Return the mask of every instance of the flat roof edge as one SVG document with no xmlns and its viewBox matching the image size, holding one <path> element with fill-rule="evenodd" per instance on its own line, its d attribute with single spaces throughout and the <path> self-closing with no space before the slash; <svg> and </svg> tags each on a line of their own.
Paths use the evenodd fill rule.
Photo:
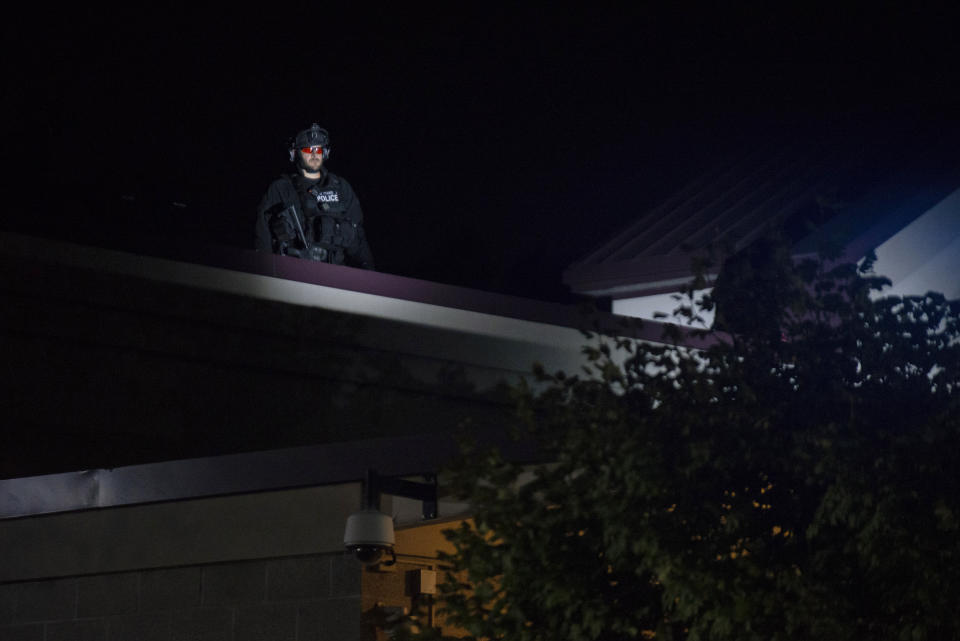
<svg viewBox="0 0 960 641">
<path fill-rule="evenodd" d="M 107 469 L 98 469 L 0 480 L 0 520 L 69 512 L 300 488 L 362 481 L 368 467 L 385 476 L 408 476 L 436 472 L 456 456 L 458 449 L 454 436 L 420 435 L 298 447 L 151 463 Z M 519 461 L 534 460 L 537 455 L 532 445 L 486 435 L 487 439 L 495 443 L 512 458 Z"/>
<path fill-rule="evenodd" d="M 322 307 L 346 313 L 353 313 L 462 331 L 528 340 L 534 335 L 536 343 L 555 344 L 582 343 L 582 331 L 612 333 L 660 343 L 663 324 L 652 322 L 640 329 L 625 327 L 623 317 L 594 308 L 527 299 L 389 274 L 223 247 L 179 246 L 162 251 L 150 245 L 139 254 L 130 249 L 103 248 L 27 236 L 9 232 L 0 232 L 0 252 L 26 261 L 38 260 L 38 247 L 42 248 L 43 261 L 109 272 L 283 302 Z"/>
</svg>

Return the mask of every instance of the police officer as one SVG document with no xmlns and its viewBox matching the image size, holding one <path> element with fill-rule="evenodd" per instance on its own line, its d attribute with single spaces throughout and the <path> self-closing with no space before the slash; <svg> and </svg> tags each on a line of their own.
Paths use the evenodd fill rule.
<svg viewBox="0 0 960 641">
<path fill-rule="evenodd" d="M 289 150 L 289 157 L 299 170 L 297 174 L 283 175 L 271 184 L 260 204 L 256 224 L 256 246 L 258 250 L 334 264 L 374 269 L 373 258 L 363 230 L 363 216 L 358 199 L 346 180 L 328 171 L 324 165 L 331 152 L 329 133 L 315 123 L 311 127 L 296 134 Z"/>
</svg>

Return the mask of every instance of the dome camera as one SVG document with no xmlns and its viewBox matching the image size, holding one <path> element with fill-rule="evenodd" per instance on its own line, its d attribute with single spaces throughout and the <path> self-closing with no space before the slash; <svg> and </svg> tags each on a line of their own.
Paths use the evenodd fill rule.
<svg viewBox="0 0 960 641">
<path fill-rule="evenodd" d="M 395 558 L 393 551 L 395 540 L 393 522 L 391 517 L 375 509 L 367 508 L 348 516 L 344 536 L 344 545 L 363 565 L 372 565 L 380 562 L 385 552 Z"/>
</svg>

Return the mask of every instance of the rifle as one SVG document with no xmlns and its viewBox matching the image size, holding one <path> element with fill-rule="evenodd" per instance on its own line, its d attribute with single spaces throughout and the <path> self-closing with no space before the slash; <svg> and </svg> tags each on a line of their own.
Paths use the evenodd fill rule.
<svg viewBox="0 0 960 641">
<path fill-rule="evenodd" d="M 276 219 L 280 224 L 275 226 L 280 229 L 273 229 L 275 235 L 281 241 L 282 253 L 300 258 L 322 262 L 327 262 L 328 250 L 320 245 L 308 241 L 298 214 L 294 205 L 291 205 L 276 214 Z M 286 246 L 286 240 L 293 239 L 289 232 L 290 227 L 295 230 L 304 249 L 299 249 Z"/>
</svg>

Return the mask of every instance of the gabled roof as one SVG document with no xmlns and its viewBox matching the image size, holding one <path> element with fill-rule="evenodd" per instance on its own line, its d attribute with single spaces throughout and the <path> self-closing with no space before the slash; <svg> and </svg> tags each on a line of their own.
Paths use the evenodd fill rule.
<svg viewBox="0 0 960 641">
<path fill-rule="evenodd" d="M 634 223 L 565 270 L 563 280 L 575 293 L 623 298 L 673 292 L 692 278 L 691 259 L 713 243 L 732 252 L 744 248 L 775 225 L 793 225 L 796 241 L 805 236 L 804 218 L 816 223 L 836 221 L 796 247 L 799 253 L 815 252 L 818 241 L 831 237 L 862 253 L 878 246 L 960 185 L 960 176 L 921 157 L 923 145 L 902 146 L 888 139 L 840 145 L 814 140 L 791 144 L 773 143 L 719 164 L 653 209 L 639 216 Z M 927 170 L 904 171 L 917 163 Z"/>
<path fill-rule="evenodd" d="M 674 291 L 677 285 L 689 280 L 691 255 L 712 243 L 726 242 L 737 248 L 747 245 L 772 225 L 780 222 L 820 196 L 824 197 L 835 188 L 836 166 L 843 163 L 836 151 L 828 148 L 778 146 L 753 152 L 720 164 L 653 209 L 642 215 L 631 225 L 566 270 L 563 280 L 574 292 L 617 296 Z"/>
</svg>

